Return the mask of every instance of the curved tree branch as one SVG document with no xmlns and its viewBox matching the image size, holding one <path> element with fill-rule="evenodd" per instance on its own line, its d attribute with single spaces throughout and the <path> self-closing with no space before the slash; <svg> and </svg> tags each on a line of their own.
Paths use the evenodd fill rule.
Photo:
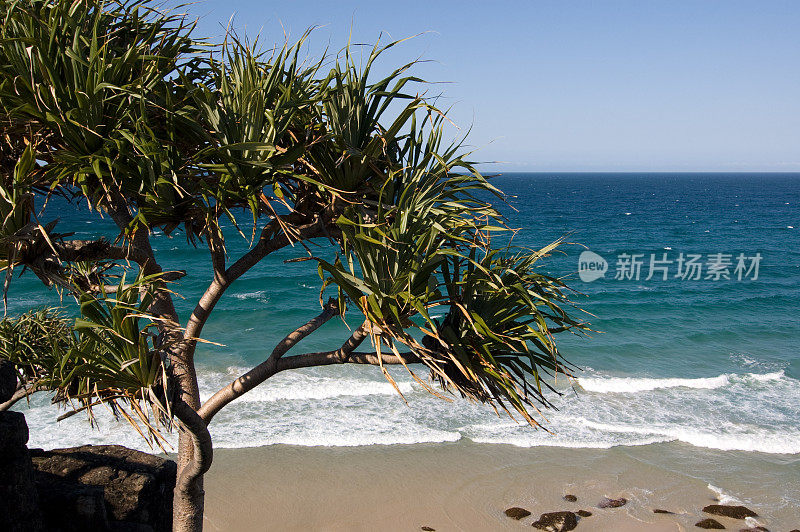
<svg viewBox="0 0 800 532">
<path fill-rule="evenodd" d="M 289 334 L 275 347 L 270 355 L 266 360 L 218 391 L 202 405 L 198 412 L 200 417 L 208 424 L 217 412 L 232 401 L 251 390 L 276 373 L 277 363 L 293 346 L 338 314 L 338 303 L 331 297 L 320 314 Z"/>
<path fill-rule="evenodd" d="M 301 339 L 315 330 L 323 323 L 329 320 L 333 315 L 326 317 L 326 310 L 324 312 L 287 336 L 273 351 L 269 358 L 216 393 L 204 403 L 198 412 L 202 419 L 208 424 L 223 407 L 281 371 L 309 367 L 348 363 L 374 365 L 404 365 L 421 362 L 414 353 L 384 354 L 379 355 L 375 352 L 357 352 L 353 351 L 369 336 L 366 324 L 361 324 L 338 350 L 310 353 L 295 356 L 283 357 L 286 352 Z"/>
<path fill-rule="evenodd" d="M 212 263 L 214 270 L 214 278 L 198 302 L 189 319 L 184 334 L 184 339 L 188 340 L 187 353 L 192 356 L 196 345 L 196 341 L 213 309 L 231 284 L 270 254 L 291 244 L 318 237 L 330 237 L 333 231 L 331 225 L 341 207 L 334 200 L 326 207 L 312 216 L 310 222 L 307 216 L 294 212 L 284 216 L 277 215 L 263 227 L 256 245 L 226 269 L 222 270 L 225 261 L 212 251 L 219 246 L 209 245 L 212 252 Z"/>
<path fill-rule="evenodd" d="M 184 338 L 190 341 L 189 348 L 194 345 L 193 339 L 199 338 L 203 327 L 215 306 L 230 285 L 259 261 L 272 252 L 290 243 L 283 233 L 274 238 L 269 238 L 270 233 L 275 229 L 271 221 L 262 230 L 258 243 L 226 270 L 219 269 L 223 266 L 212 254 L 212 262 L 214 266 L 214 278 L 196 305 L 188 321 L 184 334 Z"/>
</svg>

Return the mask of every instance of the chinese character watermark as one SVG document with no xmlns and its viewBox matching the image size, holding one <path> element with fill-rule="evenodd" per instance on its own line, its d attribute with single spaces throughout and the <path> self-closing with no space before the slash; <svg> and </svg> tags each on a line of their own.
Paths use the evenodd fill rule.
<svg viewBox="0 0 800 532">
<path fill-rule="evenodd" d="M 677 256 L 664 252 L 659 254 L 651 253 L 648 261 L 645 254 L 623 253 L 616 256 L 613 280 L 643 280 L 648 281 L 654 278 L 663 281 L 674 279 L 685 281 L 757 280 L 759 276 L 759 267 L 763 258 L 759 251 L 753 255 L 722 253 L 701 254 L 680 252 Z M 587 250 L 580 254 L 578 268 L 579 277 L 585 282 L 591 282 L 605 276 L 609 269 L 609 263 L 599 254 Z"/>
</svg>

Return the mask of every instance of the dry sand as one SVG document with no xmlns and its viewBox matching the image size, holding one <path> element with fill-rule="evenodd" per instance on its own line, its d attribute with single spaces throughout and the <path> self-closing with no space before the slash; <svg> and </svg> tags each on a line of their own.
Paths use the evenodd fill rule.
<svg viewBox="0 0 800 532">
<path fill-rule="evenodd" d="M 800 527 L 800 468 L 800 459 L 790 456 L 703 450 L 680 444 L 662 444 L 633 448 L 596 449 L 533 448 L 480 444 L 463 441 L 458 443 L 331 448 L 276 445 L 262 448 L 218 450 L 206 481 L 206 529 L 210 531 L 324 530 L 337 531 L 415 531 L 426 525 L 438 531 L 526 530 L 542 512 L 587 509 L 594 515 L 581 519 L 577 531 L 701 530 L 693 524 L 706 517 L 701 507 L 715 502 L 716 495 L 707 484 L 722 486 L 759 514 L 758 521 L 774 532 Z M 533 515 L 518 522 L 506 517 L 502 511 L 513 505 L 528 509 Z M 627 498 L 629 502 L 621 508 L 601 509 L 595 507 L 604 496 Z M 730 531 L 746 528 L 744 521 L 718 518 Z M 674 511 L 675 515 L 653 514 L 654 507 Z M 576 494 L 577 502 L 566 502 L 564 494 Z"/>
</svg>

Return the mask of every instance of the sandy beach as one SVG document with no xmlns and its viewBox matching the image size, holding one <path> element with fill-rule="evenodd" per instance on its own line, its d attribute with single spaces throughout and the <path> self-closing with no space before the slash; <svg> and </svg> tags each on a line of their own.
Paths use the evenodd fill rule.
<svg viewBox="0 0 800 532">
<path fill-rule="evenodd" d="M 256 448 L 218 450 L 206 481 L 206 529 L 213 531 L 254 530 L 419 530 L 424 526 L 440 531 L 461 530 L 525 530 L 544 512 L 588 510 L 594 515 L 581 519 L 576 530 L 653 531 L 699 530 L 693 524 L 710 516 L 702 512 L 703 506 L 717 502 L 744 504 L 760 514 L 756 521 L 774 532 L 800 527 L 800 486 L 797 482 L 800 457 L 706 450 L 675 443 L 606 449 L 522 448 L 506 445 L 488 445 L 461 441 L 457 443 L 330 448 L 278 445 Z M 532 511 L 532 515 L 518 522 L 504 516 L 504 509 L 516 505 Z M 604 497 L 625 497 L 629 502 L 621 508 L 599 509 L 596 504 Z M 738 530 L 757 523 L 717 517 L 728 530 Z M 564 501 L 564 494 L 575 494 L 577 502 Z M 672 511 L 673 515 L 652 513 L 657 508 Z"/>
</svg>

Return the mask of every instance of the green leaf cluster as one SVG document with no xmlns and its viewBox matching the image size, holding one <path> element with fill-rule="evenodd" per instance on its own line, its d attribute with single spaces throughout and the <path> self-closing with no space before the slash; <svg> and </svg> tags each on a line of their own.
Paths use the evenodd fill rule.
<svg viewBox="0 0 800 532">
<path fill-rule="evenodd" d="M 115 415 L 125 418 L 151 443 L 161 443 L 158 426 L 170 425 L 169 405 L 171 392 L 167 375 L 169 362 L 163 355 L 166 346 L 156 327 L 158 321 L 148 312 L 153 299 L 150 279 L 142 277 L 127 285 L 124 276 L 116 287 L 102 287 L 100 293 L 79 293 L 80 317 L 71 320 L 61 312 L 50 309 L 40 309 L 0 320 L 0 358 L 11 361 L 18 369 L 21 382 L 28 388 L 54 390 L 53 402 L 70 403 L 76 411 L 87 410 L 92 420 L 92 408 L 102 404 L 110 408 Z"/>
</svg>

